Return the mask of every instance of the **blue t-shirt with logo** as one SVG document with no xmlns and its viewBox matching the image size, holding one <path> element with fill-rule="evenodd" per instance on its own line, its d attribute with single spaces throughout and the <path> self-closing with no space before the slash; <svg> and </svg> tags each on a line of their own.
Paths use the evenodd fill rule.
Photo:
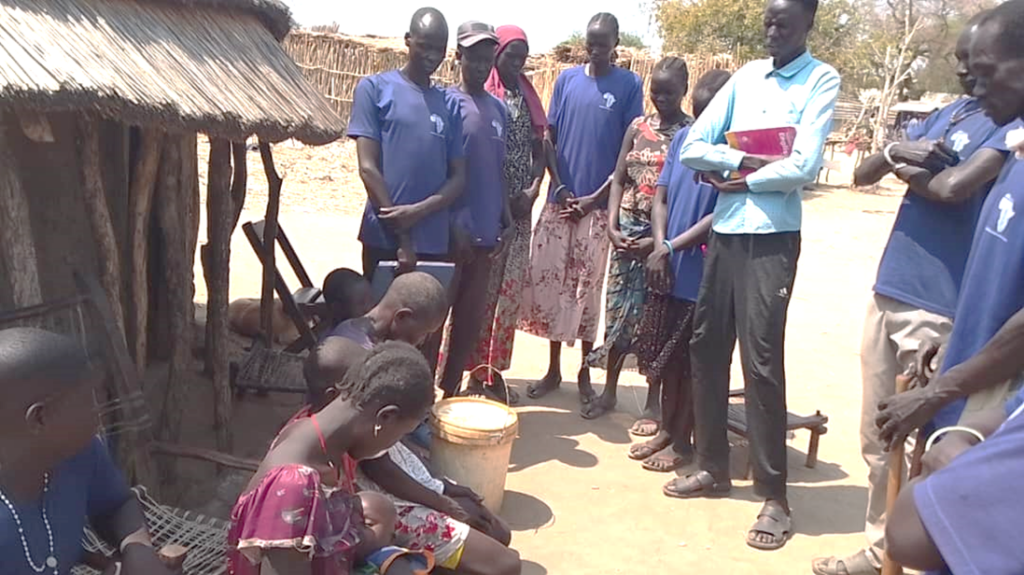
<svg viewBox="0 0 1024 575">
<path fill-rule="evenodd" d="M 503 163 L 505 156 L 505 144 L 504 135 L 507 115 L 504 103 L 488 93 L 473 97 L 455 86 L 446 91 L 449 113 L 460 118 L 467 165 L 466 188 L 452 208 L 454 221 L 471 236 L 474 246 L 493 247 L 497 244 L 504 205 Z"/>
<path fill-rule="evenodd" d="M 60 573 L 70 573 L 71 567 L 81 561 L 83 555 L 82 538 L 86 522 L 108 517 L 122 506 L 132 495 L 122 474 L 112 460 L 105 444 L 98 438 L 93 438 L 85 449 L 60 463 L 50 473 L 48 491 L 35 501 L 11 501 L 17 511 L 32 560 L 38 565 L 44 564 L 49 552 L 49 536 L 42 515 L 44 505 L 53 538 L 54 554 Z M 0 504 L 0 562 L 4 575 L 37 575 L 27 562 L 17 524 L 6 505 Z M 45 569 L 44 573 L 52 573 L 53 569 Z"/>
<path fill-rule="evenodd" d="M 407 79 L 401 71 L 395 70 L 363 78 L 356 87 L 348 133 L 351 138 L 367 137 L 381 143 L 381 169 L 392 201 L 396 205 L 415 204 L 437 193 L 447 180 L 449 161 L 465 156 L 459 118 L 450 114 L 446 105 L 444 91 L 436 87 L 424 88 Z M 410 232 L 415 251 L 420 254 L 441 255 L 448 253 L 449 210 L 439 210 L 422 219 Z M 397 238 L 379 220 L 371 203 L 367 202 L 359 237 L 366 246 L 384 249 L 397 249 Z"/>
<path fill-rule="evenodd" d="M 614 66 L 609 73 L 600 77 L 588 76 L 583 65 L 562 72 L 555 84 L 549 107 L 549 123 L 556 130 L 558 171 L 563 183 L 577 198 L 594 194 L 607 180 L 614 170 L 625 134 L 632 121 L 643 114 L 643 87 L 641 79 L 633 72 Z M 555 202 L 553 182 L 549 190 L 549 202 Z"/>
<path fill-rule="evenodd" d="M 969 449 L 946 466 L 913 487 L 913 497 L 919 515 L 930 537 L 941 555 L 946 568 L 928 575 L 1016 575 L 1024 573 L 1024 547 L 1020 543 L 1020 533 L 1024 523 L 1024 498 L 1019 497 L 1020 478 L 1024 472 L 1024 419 L 1019 410 L 1008 414 L 1007 422 L 985 441 Z"/>
<path fill-rule="evenodd" d="M 963 281 L 956 315 L 942 368 L 944 372 L 968 360 L 982 349 L 1011 317 L 1024 307 L 1024 204 L 1024 161 L 1010 158 L 990 192 L 981 211 Z M 937 427 L 957 424 L 966 400 L 961 400 L 941 410 L 932 423 Z"/>
<path fill-rule="evenodd" d="M 666 239 L 670 240 L 683 233 L 698 223 L 703 218 L 713 213 L 718 195 L 713 186 L 695 181 L 696 172 L 679 162 L 680 151 L 689 130 L 687 126 L 674 137 L 657 185 L 667 187 L 667 197 L 668 217 Z M 675 253 L 672 262 L 674 277 L 672 296 L 678 299 L 696 302 L 702 278 L 704 259 L 702 247 L 698 245 Z"/>
<path fill-rule="evenodd" d="M 876 293 L 946 317 L 954 317 L 961 282 L 979 212 L 991 185 L 987 184 L 966 202 L 956 204 L 937 202 L 918 195 L 908 190 L 897 215 L 889 241 L 882 256 L 874 289 Z M 908 140 L 942 140 L 959 154 L 961 163 L 980 150 L 988 148 L 1006 151 L 1005 140 L 1007 128 L 999 128 L 982 111 L 976 99 L 966 97 L 932 114 L 926 120 L 908 129 Z"/>
</svg>

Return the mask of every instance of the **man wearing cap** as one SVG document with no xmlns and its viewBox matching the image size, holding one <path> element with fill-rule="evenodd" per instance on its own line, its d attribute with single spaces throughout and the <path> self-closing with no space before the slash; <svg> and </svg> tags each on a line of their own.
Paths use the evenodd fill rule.
<svg viewBox="0 0 1024 575">
<path fill-rule="evenodd" d="M 494 64 L 497 37 L 492 26 L 471 20 L 459 26 L 457 57 L 460 64 L 462 83 L 447 90 L 446 97 L 449 113 L 460 121 L 467 166 L 466 191 L 452 207 L 452 228 L 459 272 L 458 286 L 449 327 L 448 352 L 441 386 L 447 397 L 458 392 L 466 362 L 474 347 L 482 325 L 492 257 L 508 243 L 502 241 L 503 230 L 512 230 L 510 209 L 502 170 L 505 154 L 505 139 L 506 111 L 503 103 L 484 89 Z"/>
<path fill-rule="evenodd" d="M 403 68 L 363 78 L 356 88 L 348 133 L 356 141 L 360 175 L 367 192 L 368 200 L 359 236 L 363 246 L 364 273 L 371 280 L 380 261 L 398 260 L 400 271 L 411 271 L 419 260 L 447 260 L 449 252 L 449 207 L 462 192 L 465 182 L 465 161 L 459 117 L 450 115 L 442 89 L 432 86 L 431 77 L 445 57 L 448 38 L 448 27 L 443 15 L 434 8 L 422 8 L 415 13 L 405 39 L 408 50 L 407 64 Z"/>
</svg>

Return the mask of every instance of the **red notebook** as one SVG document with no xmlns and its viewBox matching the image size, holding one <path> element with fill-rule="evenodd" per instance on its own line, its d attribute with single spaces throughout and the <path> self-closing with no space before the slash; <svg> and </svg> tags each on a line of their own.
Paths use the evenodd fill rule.
<svg viewBox="0 0 1024 575">
<path fill-rule="evenodd" d="M 781 156 L 789 156 L 793 150 L 796 133 L 796 127 L 781 127 L 746 131 L 726 132 L 726 139 L 731 147 L 751 154 Z M 754 170 L 740 170 L 739 176 L 749 175 Z M 737 177 L 735 172 L 732 176 Z"/>
</svg>

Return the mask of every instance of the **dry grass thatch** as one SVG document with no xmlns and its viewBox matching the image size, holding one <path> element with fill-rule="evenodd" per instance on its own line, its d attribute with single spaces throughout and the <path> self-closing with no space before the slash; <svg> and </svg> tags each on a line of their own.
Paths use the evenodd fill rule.
<svg viewBox="0 0 1024 575">
<path fill-rule="evenodd" d="M 197 131 L 238 141 L 254 134 L 272 142 L 293 137 L 310 144 L 327 143 L 343 135 L 343 123 L 302 75 L 278 43 L 290 24 L 289 11 L 275 0 L 0 0 L 0 101 L 13 107 L 42 111 L 86 110 L 135 125 L 158 125 L 166 130 Z"/>
<path fill-rule="evenodd" d="M 405 43 L 399 38 L 356 37 L 295 30 L 285 39 L 284 45 L 310 82 L 319 89 L 345 121 L 349 118 L 354 90 L 360 79 L 365 76 L 402 67 L 406 59 Z M 549 54 L 531 55 L 525 67 L 543 102 L 548 102 L 559 74 L 567 68 L 582 63 L 574 54 L 557 50 Z M 643 79 L 646 91 L 656 61 L 646 51 L 620 48 L 617 55 L 617 64 L 633 71 Z M 740 64 L 731 55 L 685 55 L 689 68 L 692 82 L 711 69 L 735 70 Z M 450 85 L 457 81 L 459 72 L 454 60 L 454 54 L 450 53 L 435 74 L 435 81 L 442 85 Z M 689 95 L 683 104 L 686 109 L 692 108 Z M 652 106 L 646 101 L 649 111 Z"/>
</svg>

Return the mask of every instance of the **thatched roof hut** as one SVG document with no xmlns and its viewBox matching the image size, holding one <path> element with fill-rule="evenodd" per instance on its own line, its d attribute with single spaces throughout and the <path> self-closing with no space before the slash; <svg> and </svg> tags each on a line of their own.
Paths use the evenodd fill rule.
<svg viewBox="0 0 1024 575">
<path fill-rule="evenodd" d="M 341 131 L 339 120 L 278 45 L 290 28 L 289 10 L 274 0 L 3 0 L 0 4 L 0 34 L 5 50 L 0 53 L 0 100 L 6 105 L 39 111 L 89 110 L 136 126 L 157 125 L 169 130 L 199 131 L 237 141 L 253 134 L 271 142 L 293 137 L 316 145 L 337 139 Z"/>
<path fill-rule="evenodd" d="M 159 433 L 166 439 L 177 440 L 185 385 L 194 373 L 192 350 L 194 268 L 201 209 L 196 138 L 199 131 L 211 136 L 207 198 L 207 242 L 201 260 L 209 293 L 205 364 L 216 388 L 215 413 L 220 447 L 230 448 L 228 429 L 231 405 L 226 344 L 230 238 L 245 198 L 247 137 L 257 136 L 271 188 L 268 215 L 275 221 L 281 182 L 273 167 L 270 143 L 293 137 L 309 144 L 326 143 L 343 136 L 343 122 L 279 45 L 293 24 L 287 8 L 276 0 L 0 0 L 0 211 L 0 310 L 63 298 L 75 291 L 71 268 L 96 276 L 111 301 L 113 319 L 140 371 L 153 361 L 166 366 L 169 380 Z"/>
</svg>

